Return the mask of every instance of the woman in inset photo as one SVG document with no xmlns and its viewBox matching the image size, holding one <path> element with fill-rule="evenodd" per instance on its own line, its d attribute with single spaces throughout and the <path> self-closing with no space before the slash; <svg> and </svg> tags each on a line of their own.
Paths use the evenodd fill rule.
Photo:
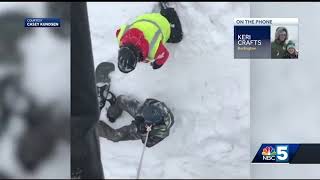
<svg viewBox="0 0 320 180">
<path fill-rule="evenodd" d="M 283 27 L 278 27 L 276 30 L 275 34 L 275 38 L 271 45 L 271 57 L 272 59 L 283 58 L 284 55 L 286 51 L 286 42 L 288 38 L 288 32 L 287 28 Z"/>
</svg>

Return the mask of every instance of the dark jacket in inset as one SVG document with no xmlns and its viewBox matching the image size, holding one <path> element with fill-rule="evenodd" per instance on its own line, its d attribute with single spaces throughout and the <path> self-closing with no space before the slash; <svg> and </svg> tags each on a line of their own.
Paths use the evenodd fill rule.
<svg viewBox="0 0 320 180">
<path fill-rule="evenodd" d="M 271 44 L 271 57 L 272 59 L 283 58 L 284 55 L 286 51 L 286 41 L 288 38 L 288 32 L 286 28 L 284 27 L 278 27 L 275 34 L 275 39 Z M 281 42 L 279 40 L 279 35 L 281 31 L 285 31 L 287 35 L 285 41 Z"/>
</svg>

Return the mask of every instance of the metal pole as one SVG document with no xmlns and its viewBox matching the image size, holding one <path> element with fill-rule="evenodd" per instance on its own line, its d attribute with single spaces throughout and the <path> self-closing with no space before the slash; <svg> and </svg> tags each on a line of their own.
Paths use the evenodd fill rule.
<svg viewBox="0 0 320 180">
<path fill-rule="evenodd" d="M 152 125 L 150 126 L 146 126 L 147 130 L 146 128 L 147 132 L 146 139 L 144 145 L 140 160 L 139 166 L 138 168 L 137 175 L 136 179 L 139 179 L 140 178 L 140 174 L 143 160 L 145 150 L 148 139 L 149 133 L 151 131 Z"/>
</svg>

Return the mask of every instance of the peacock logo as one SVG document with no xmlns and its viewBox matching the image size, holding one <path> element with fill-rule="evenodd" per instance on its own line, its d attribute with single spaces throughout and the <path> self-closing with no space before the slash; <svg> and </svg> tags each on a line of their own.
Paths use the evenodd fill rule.
<svg viewBox="0 0 320 180">
<path fill-rule="evenodd" d="M 266 146 L 268 147 L 263 148 L 262 155 L 265 156 L 275 156 L 276 154 L 276 153 L 275 149 L 271 146 Z"/>
<path fill-rule="evenodd" d="M 277 154 L 274 147 L 270 146 L 267 146 L 263 148 L 262 152 L 263 160 L 272 161 L 276 160 L 275 159 L 275 157 Z"/>
</svg>

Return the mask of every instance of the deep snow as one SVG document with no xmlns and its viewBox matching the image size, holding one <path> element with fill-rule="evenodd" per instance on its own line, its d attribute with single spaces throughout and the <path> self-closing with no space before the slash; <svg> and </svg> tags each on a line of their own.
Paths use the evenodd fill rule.
<svg viewBox="0 0 320 180">
<path fill-rule="evenodd" d="M 249 17 L 249 3 L 213 3 L 182 2 L 174 4 L 180 17 L 184 32 L 184 40 L 178 44 L 167 44 L 170 54 L 169 60 L 160 70 L 154 70 L 147 64 L 138 64 L 136 70 L 128 74 L 123 74 L 117 69 L 111 75 L 112 82 L 111 91 L 118 95 L 123 94 L 130 95 L 142 101 L 150 96 L 166 103 L 173 111 L 175 118 L 175 123 L 168 138 L 152 148 L 148 148 L 145 154 L 141 176 L 143 178 L 249 178 L 250 173 L 250 147 L 249 136 L 250 102 L 249 98 L 250 64 L 248 60 L 242 60 L 238 61 L 233 59 L 233 17 Z M 88 3 L 89 17 L 95 66 L 104 61 L 117 62 L 117 43 L 115 35 L 116 29 L 123 23 L 130 22 L 135 16 L 149 12 L 158 4 L 154 2 L 96 3 Z M 135 178 L 141 152 L 143 147 L 141 141 L 135 141 L 114 143 L 106 139 L 100 138 L 101 144 L 103 166 L 106 178 Z M 126 113 L 111 126 L 117 128 L 129 123 L 133 119 Z M 110 124 L 105 116 L 105 110 L 101 114 L 101 119 Z"/>
</svg>

